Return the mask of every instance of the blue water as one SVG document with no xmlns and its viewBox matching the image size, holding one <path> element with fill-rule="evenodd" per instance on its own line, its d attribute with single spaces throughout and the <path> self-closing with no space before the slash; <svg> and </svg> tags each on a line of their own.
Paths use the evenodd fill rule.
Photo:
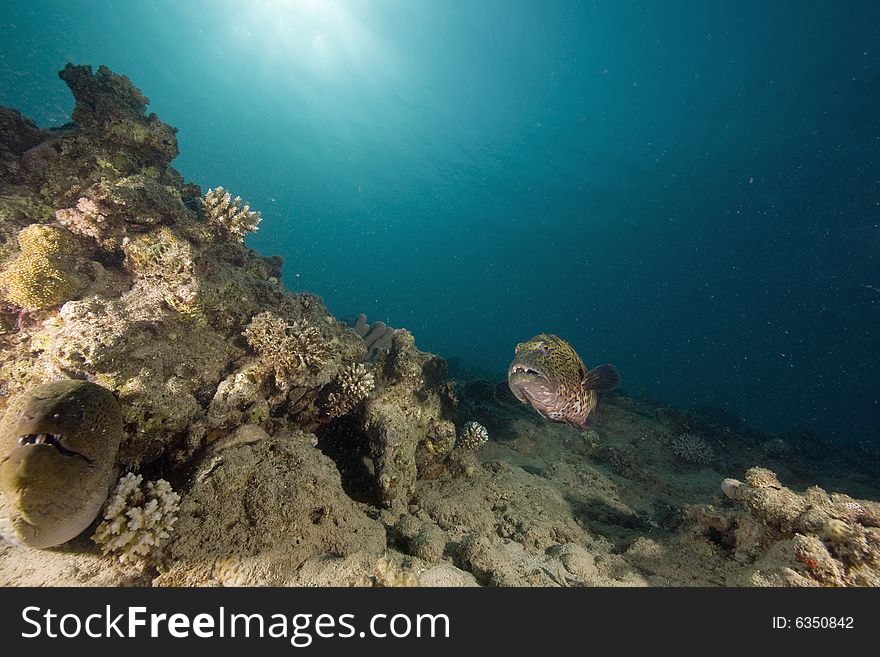
<svg viewBox="0 0 880 657">
<path fill-rule="evenodd" d="M 67 122 L 74 102 L 56 73 L 67 62 L 109 65 L 141 88 L 162 120 L 180 128 L 178 171 L 204 187 L 223 185 L 262 211 L 265 221 L 248 243 L 264 254 L 284 254 L 287 287 L 319 293 L 339 317 L 360 313 L 412 330 L 421 348 L 460 358 L 464 367 L 502 377 L 516 343 L 545 330 L 573 342 L 589 365 L 612 361 L 624 376 L 624 389 L 686 407 L 707 404 L 723 408 L 765 431 L 811 429 L 845 440 L 880 440 L 880 270 L 880 4 L 873 2 L 616 2 L 481 0 L 294 0 L 59 2 L 5 1 L 0 19 L 0 104 L 13 105 L 46 127 Z"/>
</svg>

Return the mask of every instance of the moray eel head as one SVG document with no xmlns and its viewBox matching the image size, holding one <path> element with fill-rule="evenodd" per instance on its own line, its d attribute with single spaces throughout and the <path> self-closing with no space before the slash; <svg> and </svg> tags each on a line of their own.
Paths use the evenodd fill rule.
<svg viewBox="0 0 880 657">
<path fill-rule="evenodd" d="M 85 529 L 97 515 L 105 499 L 114 474 L 114 463 L 122 433 L 122 421 L 118 403 L 112 393 L 98 385 L 83 381 L 60 381 L 37 386 L 12 402 L 0 423 L 0 517 L 0 532 L 12 541 L 39 548 L 57 545 L 71 539 Z"/>
</svg>

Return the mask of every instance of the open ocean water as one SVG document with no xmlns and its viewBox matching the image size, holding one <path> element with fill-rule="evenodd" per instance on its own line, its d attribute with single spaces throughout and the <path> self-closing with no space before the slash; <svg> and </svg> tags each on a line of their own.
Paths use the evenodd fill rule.
<svg viewBox="0 0 880 657">
<path fill-rule="evenodd" d="M 880 5 L 873 2 L 580 2 L 365 0 L 61 2 L 6 1 L 0 20 L 0 104 L 13 106 L 45 128 L 67 123 L 74 101 L 56 74 L 67 62 L 103 65 L 128 76 L 151 100 L 150 110 L 178 129 L 181 152 L 173 166 L 205 189 L 223 184 L 261 211 L 265 220 L 247 243 L 265 255 L 282 254 L 286 287 L 318 293 L 338 317 L 366 316 L 412 330 L 419 346 L 451 360 L 454 376 L 503 379 L 515 345 L 539 332 L 553 332 L 572 342 L 589 366 L 611 361 L 623 374 L 623 391 L 687 408 L 713 406 L 768 432 L 809 431 L 844 443 L 880 440 L 880 268 Z"/>
</svg>

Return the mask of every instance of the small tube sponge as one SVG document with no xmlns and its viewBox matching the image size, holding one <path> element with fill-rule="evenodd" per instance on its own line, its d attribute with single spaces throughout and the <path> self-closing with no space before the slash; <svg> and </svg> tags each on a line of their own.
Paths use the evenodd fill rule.
<svg viewBox="0 0 880 657">
<path fill-rule="evenodd" d="M 259 212 L 251 211 L 248 204 L 241 205 L 242 199 L 237 195 L 234 199 L 222 186 L 208 191 L 203 200 L 206 217 L 209 223 L 235 238 L 239 242 L 243 242 L 246 233 L 256 231 L 262 218 Z"/>
<path fill-rule="evenodd" d="M 17 306 L 28 309 L 42 309 L 57 305 L 72 298 L 78 289 L 77 281 L 70 271 L 73 267 L 64 261 L 73 255 L 73 246 L 68 235 L 58 228 L 41 224 L 33 224 L 20 231 L 18 239 L 22 254 L 0 275 L 0 284 L 6 289 L 6 298 Z"/>
<path fill-rule="evenodd" d="M 281 387 L 286 387 L 301 381 L 304 374 L 322 367 L 331 354 L 331 346 L 316 327 L 304 320 L 290 324 L 270 312 L 266 311 L 255 316 L 243 334 L 251 347 L 258 352 L 264 365 L 274 369 L 276 382 Z"/>
<path fill-rule="evenodd" d="M 337 390 L 329 394 L 327 402 L 329 416 L 337 417 L 347 414 L 353 409 L 375 389 L 375 383 L 373 375 L 367 371 L 363 364 L 351 364 L 342 370 L 336 382 Z"/>
<path fill-rule="evenodd" d="M 143 484 L 143 476 L 128 473 L 120 479 L 105 509 L 104 518 L 92 538 L 101 548 L 104 555 L 113 554 L 121 563 L 145 563 L 153 547 L 159 546 L 169 535 L 177 519 L 180 497 L 163 478 Z"/>
<path fill-rule="evenodd" d="M 458 446 L 463 449 L 474 450 L 478 449 L 481 445 L 488 441 L 488 432 L 486 428 L 474 420 L 465 424 L 461 433 L 458 438 Z"/>
</svg>

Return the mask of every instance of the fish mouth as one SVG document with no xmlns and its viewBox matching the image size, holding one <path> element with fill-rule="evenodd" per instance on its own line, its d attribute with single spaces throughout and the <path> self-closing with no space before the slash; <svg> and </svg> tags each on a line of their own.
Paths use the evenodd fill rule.
<svg viewBox="0 0 880 657">
<path fill-rule="evenodd" d="M 543 374 L 539 371 L 526 365 L 520 364 L 513 364 L 509 369 L 508 374 L 509 376 L 515 374 L 523 374 L 535 376 L 539 377 L 543 377 Z"/>
<path fill-rule="evenodd" d="M 20 435 L 17 440 L 18 447 L 28 447 L 38 445 L 44 445 L 52 447 L 58 451 L 60 455 L 69 458 L 80 458 L 86 461 L 88 464 L 93 465 L 94 461 L 83 454 L 67 448 L 63 443 L 63 434 L 45 432 Z"/>
</svg>

